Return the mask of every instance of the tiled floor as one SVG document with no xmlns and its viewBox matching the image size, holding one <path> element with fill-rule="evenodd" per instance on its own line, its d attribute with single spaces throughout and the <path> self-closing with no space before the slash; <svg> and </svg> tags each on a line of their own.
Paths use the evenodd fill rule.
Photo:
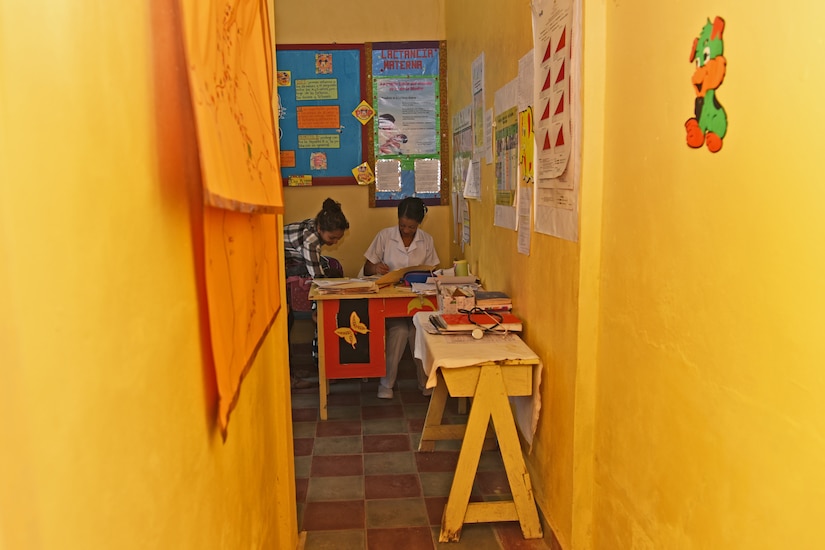
<svg viewBox="0 0 825 550">
<path fill-rule="evenodd" d="M 432 453 L 416 452 L 429 400 L 418 390 L 413 363 L 407 355 L 401 364 L 395 396 L 390 400 L 376 398 L 377 379 L 338 380 L 330 386 L 328 421 L 319 421 L 319 388 L 292 390 L 295 463 L 299 530 L 306 532 L 305 549 L 310 550 L 388 550 L 456 549 L 469 548 L 477 550 L 560 548 L 546 526 L 544 540 L 524 540 L 517 522 L 507 522 L 465 525 L 459 543 L 438 543 L 442 514 L 451 485 L 460 447 L 460 441 L 440 441 Z M 500 500 L 511 495 L 494 437 L 490 437 L 485 444 L 471 497 L 473 501 Z M 317 380 L 317 369 L 313 368 L 309 344 L 293 342 L 293 367 Z M 444 422 L 465 423 L 466 417 L 457 413 L 457 400 L 450 398 Z"/>
</svg>

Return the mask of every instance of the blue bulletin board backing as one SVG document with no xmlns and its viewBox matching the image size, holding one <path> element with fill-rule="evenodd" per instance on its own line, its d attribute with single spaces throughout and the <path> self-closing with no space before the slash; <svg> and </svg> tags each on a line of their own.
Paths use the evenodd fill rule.
<svg viewBox="0 0 825 550">
<path fill-rule="evenodd" d="M 368 160 L 368 128 L 352 114 L 365 98 L 365 58 L 363 45 L 353 44 L 318 45 L 280 45 L 276 45 L 276 61 L 281 173 L 284 186 L 351 185 L 358 184 L 352 170 Z"/>
</svg>

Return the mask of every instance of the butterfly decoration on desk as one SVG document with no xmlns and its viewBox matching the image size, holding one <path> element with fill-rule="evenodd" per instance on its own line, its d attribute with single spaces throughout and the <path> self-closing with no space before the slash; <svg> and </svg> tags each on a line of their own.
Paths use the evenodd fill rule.
<svg viewBox="0 0 825 550">
<path fill-rule="evenodd" d="M 361 334 L 366 334 L 371 331 L 365 324 L 361 322 L 360 318 L 354 310 L 350 315 L 350 327 L 339 327 L 334 331 L 336 335 L 343 339 L 352 346 L 353 350 L 356 346 L 357 338 L 356 333 Z"/>
<path fill-rule="evenodd" d="M 426 309 L 427 307 L 434 311 L 438 309 L 436 305 L 428 298 L 419 295 L 417 298 L 410 300 L 407 306 L 407 312 L 410 316 L 415 311 L 420 309 L 421 310 Z"/>
</svg>

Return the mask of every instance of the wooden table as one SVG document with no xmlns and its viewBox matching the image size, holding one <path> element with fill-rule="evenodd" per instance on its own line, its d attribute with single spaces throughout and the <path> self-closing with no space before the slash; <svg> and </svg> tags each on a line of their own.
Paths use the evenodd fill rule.
<svg viewBox="0 0 825 550">
<path fill-rule="evenodd" d="M 329 379 L 383 377 L 386 373 L 385 336 L 385 318 L 412 317 L 415 313 L 425 311 L 433 312 L 437 309 L 437 296 L 424 296 L 414 293 L 406 286 L 391 286 L 380 289 L 378 293 L 322 294 L 314 284 L 308 297 L 317 302 L 319 387 L 320 401 L 320 418 L 325 421 L 328 417 L 328 407 Z"/>
<path fill-rule="evenodd" d="M 420 314 L 414 319 L 421 335 L 417 334 L 416 356 L 422 360 L 431 383 L 436 378 L 436 385 L 431 398 L 418 451 L 433 451 L 436 440 L 463 439 L 453 482 L 443 516 L 439 542 L 459 541 L 464 523 L 518 521 L 525 539 L 539 538 L 543 536 L 529 476 L 523 458 L 515 421 L 508 397 L 533 395 L 533 371 L 541 361 L 517 335 L 486 335 L 479 341 L 468 335 L 434 335 L 422 330 L 420 322 L 428 314 Z M 492 420 L 513 497 L 512 501 L 468 502 L 490 420 Z M 467 425 L 441 425 L 447 395 L 473 398 Z"/>
</svg>

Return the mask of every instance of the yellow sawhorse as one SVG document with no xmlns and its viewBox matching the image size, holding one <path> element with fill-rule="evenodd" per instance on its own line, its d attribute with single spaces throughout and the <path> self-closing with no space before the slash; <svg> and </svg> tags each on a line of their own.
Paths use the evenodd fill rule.
<svg viewBox="0 0 825 550">
<path fill-rule="evenodd" d="M 523 536 L 527 539 L 541 538 L 543 534 L 529 476 L 523 459 L 517 431 L 508 396 L 532 394 L 532 371 L 538 361 L 528 359 L 484 363 L 472 366 L 438 369 L 438 381 L 431 398 L 418 451 L 433 451 L 437 440 L 463 439 L 455 475 L 443 516 L 439 542 L 459 541 L 464 523 L 519 521 Z M 490 420 L 492 421 L 513 498 L 511 501 L 477 502 L 470 503 L 469 499 Z M 473 398 L 467 425 L 441 425 L 448 394 L 454 397 Z"/>
</svg>

